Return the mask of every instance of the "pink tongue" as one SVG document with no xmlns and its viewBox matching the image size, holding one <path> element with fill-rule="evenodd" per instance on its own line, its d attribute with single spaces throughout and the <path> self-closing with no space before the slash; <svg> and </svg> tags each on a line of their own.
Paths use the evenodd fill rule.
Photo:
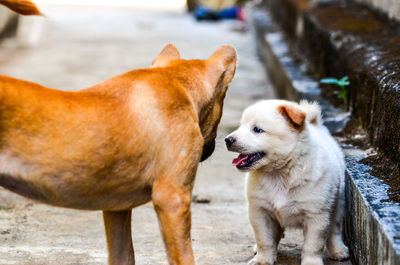
<svg viewBox="0 0 400 265">
<path fill-rule="evenodd" d="M 240 154 L 239 156 L 232 161 L 232 165 L 234 166 L 238 166 L 242 164 L 247 158 L 248 160 L 249 155 Z"/>
</svg>

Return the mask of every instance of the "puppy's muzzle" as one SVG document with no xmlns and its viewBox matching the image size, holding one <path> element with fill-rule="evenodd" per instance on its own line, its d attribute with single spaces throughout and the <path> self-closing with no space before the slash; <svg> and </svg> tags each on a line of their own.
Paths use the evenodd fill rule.
<svg viewBox="0 0 400 265">
<path fill-rule="evenodd" d="M 226 139 L 225 137 L 225 141 L 227 148 L 227 149 L 231 151 L 230 149 L 232 146 L 236 141 L 236 139 L 232 137 L 227 137 Z"/>
</svg>

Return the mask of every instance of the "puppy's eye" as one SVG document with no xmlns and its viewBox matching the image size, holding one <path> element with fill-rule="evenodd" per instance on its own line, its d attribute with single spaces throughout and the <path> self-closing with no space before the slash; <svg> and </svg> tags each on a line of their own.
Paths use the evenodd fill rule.
<svg viewBox="0 0 400 265">
<path fill-rule="evenodd" d="M 257 133 L 261 133 L 265 131 L 255 126 L 253 129 L 254 132 Z"/>
</svg>

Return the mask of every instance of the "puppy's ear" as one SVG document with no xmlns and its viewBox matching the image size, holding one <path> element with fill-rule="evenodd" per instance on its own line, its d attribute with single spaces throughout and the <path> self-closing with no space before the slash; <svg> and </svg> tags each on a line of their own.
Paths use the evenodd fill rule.
<svg viewBox="0 0 400 265">
<path fill-rule="evenodd" d="M 300 109 L 289 105 L 280 105 L 279 107 L 278 105 L 278 110 L 287 121 L 291 127 L 297 130 L 302 130 L 304 127 L 304 125 L 306 117 L 306 113 Z"/>
<path fill-rule="evenodd" d="M 170 61 L 180 59 L 180 54 L 176 47 L 174 45 L 170 44 L 167 44 L 160 53 L 154 60 L 151 66 L 152 68 L 155 67 L 164 67 L 168 65 Z"/>
<path fill-rule="evenodd" d="M 24 15 L 43 15 L 34 3 L 28 0 L 0 0 L 0 4 L 5 6 L 17 13 Z"/>
<path fill-rule="evenodd" d="M 233 78 L 234 76 L 237 64 L 237 54 L 236 50 L 233 46 L 228 45 L 222 46 L 215 51 L 208 59 L 206 63 L 208 68 L 211 81 L 213 87 L 218 88 L 220 84 L 222 88 L 226 88 Z"/>
</svg>

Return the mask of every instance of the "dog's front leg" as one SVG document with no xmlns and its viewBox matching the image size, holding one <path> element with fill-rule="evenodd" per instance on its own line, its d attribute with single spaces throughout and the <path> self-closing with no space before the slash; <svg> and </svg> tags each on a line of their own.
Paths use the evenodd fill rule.
<svg viewBox="0 0 400 265">
<path fill-rule="evenodd" d="M 191 227 L 191 212 L 190 208 L 191 200 L 191 187 L 185 187 L 167 180 L 160 180 L 153 187 L 152 197 L 153 203 L 159 219 L 161 230 L 166 248 L 169 264 L 174 265 L 190 265 L 194 264 L 194 258 L 191 243 L 190 229 Z"/>
<path fill-rule="evenodd" d="M 270 215 L 266 210 L 259 205 L 255 199 L 249 198 L 249 217 L 254 233 L 257 245 L 257 253 L 255 257 L 247 263 L 250 265 L 272 265 L 275 263 L 277 256 L 277 246 L 283 234 L 283 230 L 279 223 L 273 218 Z"/>
<path fill-rule="evenodd" d="M 103 216 L 105 227 L 106 237 L 107 241 L 108 255 L 108 265 L 135 265 L 134 253 L 131 235 L 131 210 L 126 210 L 124 211 L 103 211 Z"/>
<path fill-rule="evenodd" d="M 302 252 L 302 256 L 301 265 L 323 265 L 323 261 L 322 256 L 327 234 L 327 227 L 329 223 L 329 213 L 324 213 L 322 214 L 314 215 L 306 217 L 303 228 L 304 240 Z"/>
</svg>

